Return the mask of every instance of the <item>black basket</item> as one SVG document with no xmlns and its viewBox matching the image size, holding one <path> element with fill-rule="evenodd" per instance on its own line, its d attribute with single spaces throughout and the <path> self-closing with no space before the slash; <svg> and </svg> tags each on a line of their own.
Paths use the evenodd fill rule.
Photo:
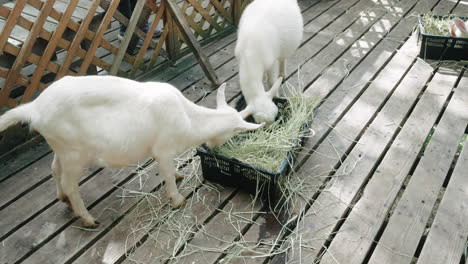
<svg viewBox="0 0 468 264">
<path fill-rule="evenodd" d="M 424 25 L 422 19 L 422 15 L 419 15 L 418 18 L 419 22 L 420 36 L 421 41 L 420 44 L 420 50 L 419 57 L 424 59 L 441 60 L 468 60 L 468 38 L 464 38 L 449 36 L 442 36 L 436 35 L 426 34 L 424 30 Z M 446 18 L 449 16 L 433 16 L 436 18 Z M 466 21 L 468 18 L 460 17 L 462 19 Z"/>
<path fill-rule="evenodd" d="M 205 179 L 225 185 L 236 187 L 240 187 L 242 190 L 252 194 L 257 195 L 274 207 L 281 203 L 283 195 L 279 185 L 280 179 L 285 181 L 296 158 L 296 154 L 304 144 L 306 142 L 309 125 L 306 123 L 302 127 L 299 139 L 291 148 L 283 161 L 279 170 L 275 172 L 253 166 L 235 159 L 225 157 L 214 153 L 205 149 L 197 148 L 197 153 L 201 158 L 202 171 Z M 284 99 L 276 98 L 273 100 L 280 110 L 285 107 L 288 102 Z M 245 101 L 241 97 L 237 102 L 235 107 L 238 111 L 245 107 Z"/>
</svg>

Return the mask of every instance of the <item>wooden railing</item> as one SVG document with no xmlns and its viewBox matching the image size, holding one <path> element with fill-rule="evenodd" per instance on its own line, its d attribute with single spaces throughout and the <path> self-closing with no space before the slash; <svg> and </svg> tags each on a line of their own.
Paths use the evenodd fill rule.
<svg viewBox="0 0 468 264">
<path fill-rule="evenodd" d="M 214 84 L 218 84 L 217 77 L 208 60 L 200 48 L 200 43 L 214 38 L 238 23 L 241 13 L 250 0 L 138 0 L 132 16 L 128 19 L 118 11 L 119 2 L 124 0 L 17 0 L 0 6 L 0 114 L 9 109 L 33 99 L 52 82 L 66 75 L 107 74 L 135 78 L 151 71 L 173 65 L 182 57 L 190 53 L 195 55 L 210 81 Z M 127 29 L 121 42 L 117 38 L 119 23 L 126 25 Z M 160 38 L 153 38 L 153 33 L 157 28 L 163 30 Z M 150 23 L 148 34 L 143 31 L 145 23 Z M 0 152 L 5 138 L 0 133 Z M 142 45 L 137 45 L 139 39 Z"/>
</svg>

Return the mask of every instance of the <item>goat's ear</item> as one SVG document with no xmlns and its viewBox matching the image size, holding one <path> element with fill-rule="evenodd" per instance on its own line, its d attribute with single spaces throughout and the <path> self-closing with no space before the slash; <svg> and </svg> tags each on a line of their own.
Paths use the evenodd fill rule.
<svg viewBox="0 0 468 264">
<path fill-rule="evenodd" d="M 281 77 L 279 77 L 268 92 L 268 95 L 271 99 L 277 96 L 278 96 L 279 89 L 282 83 L 283 78 Z"/>
<path fill-rule="evenodd" d="M 467 26 L 466 26 L 465 22 L 461 19 L 457 17 L 453 19 L 455 26 L 460 30 L 464 32 L 468 32 Z"/>
<path fill-rule="evenodd" d="M 252 107 L 251 109 L 250 105 L 246 105 L 248 106 L 243 110 L 239 112 L 242 118 L 245 119 L 252 114 Z"/>
<path fill-rule="evenodd" d="M 449 29 L 451 37 L 452 36 L 456 36 L 456 30 L 454 22 L 452 21 L 453 22 L 449 24 Z"/>
<path fill-rule="evenodd" d="M 260 124 L 258 124 L 247 122 L 243 122 L 243 124 L 235 130 L 242 131 L 250 131 L 258 129 L 263 127 L 265 124 L 264 122 Z"/>
<path fill-rule="evenodd" d="M 225 95 L 225 91 L 226 83 L 224 83 L 218 88 L 217 95 L 217 107 L 218 109 L 223 107 L 227 107 L 228 106 L 226 102 Z"/>
</svg>

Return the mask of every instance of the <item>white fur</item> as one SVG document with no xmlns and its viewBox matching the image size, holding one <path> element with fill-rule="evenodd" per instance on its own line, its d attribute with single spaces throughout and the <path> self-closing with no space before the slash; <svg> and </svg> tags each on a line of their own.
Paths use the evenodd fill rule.
<svg viewBox="0 0 468 264">
<path fill-rule="evenodd" d="M 52 169 L 57 185 L 58 199 L 69 202 L 76 214 L 82 218 L 86 225 L 93 226 L 97 223 L 86 209 L 79 194 L 78 185 L 84 168 L 91 164 L 106 167 L 121 167 L 135 163 L 149 156 L 153 157 L 159 162 L 160 172 L 165 179 L 167 193 L 174 207 L 178 207 L 184 202 L 184 198 L 177 190 L 175 179 L 176 174 L 173 162 L 176 155 L 191 147 L 207 142 L 211 145 L 221 144 L 240 131 L 257 129 L 262 126 L 245 122 L 237 111 L 227 105 L 224 96 L 224 84 L 218 90 L 217 109 L 210 109 L 196 105 L 184 97 L 180 91 L 169 84 L 153 82 L 142 83 L 122 78 L 109 76 L 88 76 L 84 77 L 66 77 L 54 83 L 34 101 L 11 110 L 0 117 L 0 131 L 18 122 L 27 122 L 45 138 L 55 153 Z"/>
<path fill-rule="evenodd" d="M 247 103 L 247 107 L 243 114 L 245 116 L 252 114 L 256 122 L 273 122 L 277 114 L 278 110 L 272 101 L 273 96 L 277 96 L 279 87 L 281 80 L 277 88 L 273 83 L 278 80 L 278 70 L 280 77 L 285 78 L 285 59 L 292 56 L 299 46 L 303 36 L 303 20 L 297 0 L 255 0 L 247 7 L 242 15 L 239 26 L 238 34 L 238 38 L 235 50 L 235 55 L 239 62 L 239 67 L 240 83 L 242 91 Z M 263 77 L 266 72 L 268 79 L 268 85 L 273 88 L 266 93 L 263 83 Z"/>
<path fill-rule="evenodd" d="M 459 18 L 454 18 L 450 23 L 450 34 L 453 36 L 459 37 L 468 38 L 468 21 L 466 22 Z"/>
</svg>

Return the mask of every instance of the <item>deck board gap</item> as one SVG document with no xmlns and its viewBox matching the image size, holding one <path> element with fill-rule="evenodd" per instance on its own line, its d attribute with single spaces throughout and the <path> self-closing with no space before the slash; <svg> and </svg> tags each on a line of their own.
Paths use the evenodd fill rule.
<svg viewBox="0 0 468 264">
<path fill-rule="evenodd" d="M 444 196 L 446 189 L 451 178 L 453 172 L 456 165 L 461 152 L 462 148 L 458 148 L 454 153 L 454 157 L 452 161 L 451 167 L 447 173 L 445 179 L 444 184 L 439 191 L 436 201 L 432 207 L 431 214 L 427 223 L 426 222 L 425 231 L 419 242 L 413 257 L 415 259 L 419 258 L 430 230 L 434 221 L 436 215 L 441 202 Z M 466 139 L 465 134 L 460 138 L 460 144 L 466 143 Z M 461 73 L 460 77 L 464 75 Z M 454 93 L 452 92 L 451 96 Z M 468 124 L 467 127 L 468 130 Z"/>
<path fill-rule="evenodd" d="M 48 151 L 43 154 L 29 162 L 22 166 L 16 169 L 12 172 L 6 176 L 1 178 L 0 179 L 0 184 L 6 180 L 12 177 L 23 170 L 27 168 L 44 157 L 51 153 L 53 151 Z M 1 207 L 0 209 L 1 211 Z"/>
<path fill-rule="evenodd" d="M 373 82 L 393 59 L 398 53 L 398 51 L 411 36 L 411 34 L 405 38 L 402 42 L 380 67 L 375 73 L 372 77 L 363 87 L 350 103 L 341 113 L 335 121 L 335 122 L 329 125 L 330 126 L 329 130 L 325 133 L 322 138 L 317 141 L 315 145 L 311 148 L 308 154 L 298 165 L 295 169 L 296 171 L 300 169 L 301 166 L 305 164 L 310 156 L 323 142 L 336 126 L 343 118 L 352 107 L 366 91 Z M 318 109 L 340 86 L 347 78 L 342 78 L 325 96 L 317 107 Z M 353 73 L 354 70 L 359 66 L 362 61 L 364 61 L 381 42 L 386 40 L 387 33 L 358 63 L 351 69 L 350 68 L 349 74 Z M 305 90 L 306 90 L 311 86 L 306 86 Z M 395 24 L 395 25 L 392 29 L 396 27 L 399 24 Z"/>
<path fill-rule="evenodd" d="M 340 160 L 344 160 L 351 152 L 354 148 L 359 140 L 366 131 L 366 128 L 372 123 L 396 89 L 415 63 L 417 59 L 414 59 L 411 64 L 393 88 L 387 95 L 383 102 L 376 111 L 368 122 L 363 128 L 348 149 L 343 154 Z M 394 51 L 393 53 L 375 74 L 372 78 L 353 100 L 353 101 L 341 115 L 324 135 L 322 139 L 317 143 L 317 147 L 324 141 L 334 128 L 346 114 L 347 112 L 367 89 L 385 68 L 387 64 L 391 61 L 398 52 L 399 51 Z M 321 255 L 327 252 L 326 248 L 330 245 L 334 237 L 344 223 L 347 216 L 352 212 L 352 205 L 350 205 L 339 219 L 330 236 L 319 251 L 317 259 L 320 259 Z M 312 197 L 307 204 L 303 212 L 307 212 L 312 206 L 315 200 L 323 191 L 331 180 L 333 176 L 342 164 L 343 163 L 337 163 L 330 174 L 328 174 L 326 179 L 322 183 L 318 190 Z M 378 165 L 383 158 L 390 147 L 391 142 L 386 148 L 379 160 L 374 166 L 373 171 L 377 169 Z M 402 126 L 401 124 L 399 128 L 393 136 L 393 140 L 395 139 Z M 306 161 L 306 158 L 300 165 L 303 165 Z M 410 35 L 406 38 L 409 39 Z M 357 199 L 353 204 L 358 201 Z M 300 169 L 300 167 L 294 170 Z"/>
<path fill-rule="evenodd" d="M 404 125 L 411 115 L 416 107 L 417 104 L 428 87 L 430 83 L 434 77 L 438 69 L 437 67 L 436 67 L 429 78 L 417 97 L 417 98 L 413 103 L 408 113 L 403 120 L 398 126 L 397 130 L 397 134 L 401 131 Z M 373 252 L 377 245 L 388 223 L 388 219 L 392 213 L 391 209 L 387 214 L 386 220 L 382 225 L 377 233 L 371 246 L 365 258 L 363 263 L 368 263 L 373 253 Z M 410 180 L 418 163 L 420 158 L 421 158 L 423 153 L 426 146 L 423 145 L 423 147 L 418 155 L 419 158 L 417 158 L 405 179 L 404 180 L 405 184 L 402 186 L 406 186 Z M 402 188 L 396 198 L 393 202 L 391 207 L 395 207 L 399 200 L 399 197 L 404 193 L 404 188 Z M 397 137 L 393 137 L 390 142 L 388 147 L 389 149 Z M 438 123 L 438 121 L 435 122 Z"/>
<path fill-rule="evenodd" d="M 22 192 L 20 193 L 12 199 L 7 202 L 1 206 L 0 207 L 0 211 L 7 207 L 19 199 L 27 193 L 41 185 L 46 182 L 52 179 L 52 175 L 49 175 L 41 180 L 35 184 L 31 186 Z"/>
</svg>

